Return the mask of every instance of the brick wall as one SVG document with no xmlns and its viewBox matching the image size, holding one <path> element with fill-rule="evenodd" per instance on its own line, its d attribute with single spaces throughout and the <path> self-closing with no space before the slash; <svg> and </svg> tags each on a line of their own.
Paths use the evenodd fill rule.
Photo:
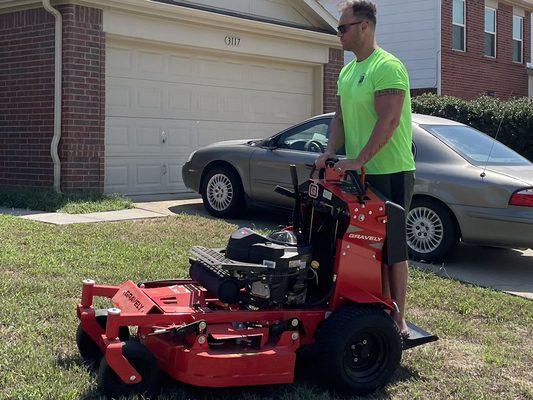
<svg viewBox="0 0 533 400">
<path fill-rule="evenodd" d="M 336 92 L 337 94 L 337 82 L 338 76 L 344 64 L 344 54 L 343 50 L 329 48 L 329 62 L 324 67 L 323 97 L 323 113 L 334 112 L 337 108 Z"/>
<path fill-rule="evenodd" d="M 52 15 L 40 8 L 0 15 L 0 109 L 0 185 L 14 186 L 53 187 L 53 165 L 50 152 L 54 118 L 54 33 L 55 21 Z M 102 191 L 104 180 L 104 117 L 105 95 L 105 37 L 102 31 L 102 10 L 72 5 L 58 7 L 63 16 L 63 73 L 62 138 L 58 149 L 62 165 L 61 182 L 63 190 L 86 189 Z"/>
<path fill-rule="evenodd" d="M 455 96 L 466 99 L 473 99 L 492 91 L 497 97 L 506 98 L 513 96 L 528 96 L 528 80 L 526 68 L 526 63 L 530 58 L 530 13 L 526 12 L 524 20 L 524 63 L 520 64 L 512 62 L 512 20 L 513 10 L 512 6 L 499 2 L 497 14 L 497 46 L 495 59 L 484 56 L 484 0 L 466 0 L 466 52 L 452 51 L 452 0 L 442 0 L 442 94 Z"/>
<path fill-rule="evenodd" d="M 21 186 L 53 186 L 53 166 L 50 154 L 50 145 L 53 134 L 54 80 L 54 17 L 41 8 L 0 15 L 0 99 L 0 185 Z"/>
<path fill-rule="evenodd" d="M 104 140 L 105 110 L 105 35 L 102 29 L 102 11 L 77 5 L 67 5 L 60 8 L 63 18 L 64 31 L 63 46 L 63 111 L 62 118 L 63 130 L 60 151 L 60 157 L 62 161 L 62 186 L 63 190 L 82 189 L 104 191 Z"/>
</svg>

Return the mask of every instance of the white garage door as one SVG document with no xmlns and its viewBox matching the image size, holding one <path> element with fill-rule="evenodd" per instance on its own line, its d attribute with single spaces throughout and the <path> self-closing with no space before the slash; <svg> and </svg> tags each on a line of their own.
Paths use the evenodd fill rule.
<svg viewBox="0 0 533 400">
<path fill-rule="evenodd" d="M 190 50 L 179 50 L 139 42 L 108 41 L 106 57 L 106 76 L 105 191 L 129 194 L 149 194 L 186 192 L 181 177 L 181 167 L 193 150 L 213 142 L 228 139 L 265 137 L 312 115 L 314 94 L 314 70 L 312 66 L 295 64 L 273 63 L 251 58 L 214 55 Z"/>
</svg>

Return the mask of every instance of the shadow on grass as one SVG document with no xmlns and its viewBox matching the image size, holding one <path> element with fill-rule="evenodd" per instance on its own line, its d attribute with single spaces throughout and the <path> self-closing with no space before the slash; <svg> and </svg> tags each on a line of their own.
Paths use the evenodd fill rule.
<svg viewBox="0 0 533 400">
<path fill-rule="evenodd" d="M 245 211 L 242 215 L 237 218 L 228 218 L 224 219 L 226 222 L 237 225 L 241 227 L 245 226 L 253 229 L 264 230 L 273 230 L 279 227 L 285 227 L 292 219 L 291 212 L 284 209 L 261 207 L 251 207 Z M 193 204 L 184 204 L 167 208 L 169 211 L 175 214 L 196 215 L 215 220 L 219 219 L 209 214 L 205 209 L 202 203 L 195 203 Z"/>
</svg>

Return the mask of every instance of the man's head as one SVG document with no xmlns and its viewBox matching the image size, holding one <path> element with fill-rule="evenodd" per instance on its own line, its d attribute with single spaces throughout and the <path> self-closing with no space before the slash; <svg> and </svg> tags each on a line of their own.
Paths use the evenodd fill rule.
<svg viewBox="0 0 533 400">
<path fill-rule="evenodd" d="M 360 48 L 373 44 L 375 39 L 376 15 L 376 7 L 371 1 L 365 0 L 348 0 L 342 2 L 339 7 L 341 13 L 339 21 L 339 30 L 338 35 L 343 46 L 344 50 L 351 51 L 356 53 Z"/>
</svg>

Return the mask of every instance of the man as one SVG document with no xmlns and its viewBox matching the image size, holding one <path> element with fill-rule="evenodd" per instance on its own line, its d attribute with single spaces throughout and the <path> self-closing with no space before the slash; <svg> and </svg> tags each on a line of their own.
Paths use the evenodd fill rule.
<svg viewBox="0 0 533 400">
<path fill-rule="evenodd" d="M 338 35 L 344 50 L 354 52 L 356 59 L 345 66 L 340 73 L 338 81 L 338 107 L 330 129 L 330 136 L 326 150 L 315 162 L 317 168 L 324 168 L 327 158 L 335 158 L 336 151 L 345 145 L 346 159 L 336 162 L 335 167 L 340 173 L 349 170 L 359 170 L 365 165 L 368 182 L 386 197 L 408 210 L 413 192 L 415 167 L 412 150 L 411 105 L 408 74 L 403 64 L 395 57 L 378 46 L 375 39 L 376 17 L 376 6 L 367 0 L 353 0 L 342 3 L 338 31 Z M 406 289 L 408 273 L 407 253 L 405 260 L 391 265 L 383 265 L 383 293 L 395 300 L 399 311 L 393 311 L 391 315 L 404 337 L 408 336 L 408 328 L 404 319 Z"/>
</svg>

